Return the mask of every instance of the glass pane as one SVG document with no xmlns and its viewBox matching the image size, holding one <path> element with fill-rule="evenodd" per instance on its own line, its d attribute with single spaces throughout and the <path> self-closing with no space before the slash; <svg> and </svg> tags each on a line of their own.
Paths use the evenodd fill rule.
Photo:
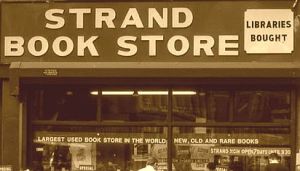
<svg viewBox="0 0 300 171">
<path fill-rule="evenodd" d="M 211 166 L 215 166 L 219 170 L 254 171 L 264 171 L 265 167 L 268 163 L 267 156 L 271 153 L 276 152 L 281 158 L 281 162 L 288 167 L 290 167 L 291 158 L 290 133 L 289 128 L 230 128 L 220 127 L 216 128 L 194 127 L 173 127 L 174 146 L 173 159 L 174 170 L 178 171 L 179 170 L 189 171 L 196 170 L 205 170 Z"/>
<path fill-rule="evenodd" d="M 290 93 L 287 91 L 231 91 L 233 92 L 225 91 L 206 91 L 185 91 L 191 93 L 183 94 L 173 94 L 173 121 L 186 121 L 199 123 L 216 122 L 280 122 L 289 121 L 291 112 L 290 113 L 291 106 Z M 178 90 L 174 90 L 173 92 L 178 92 Z"/>
<path fill-rule="evenodd" d="M 187 121 L 201 123 L 205 123 L 210 121 L 217 122 L 222 122 L 230 120 L 229 110 L 230 102 L 230 96 L 229 92 L 225 91 L 186 91 L 174 90 L 172 98 L 173 98 L 173 120 L 178 121 Z M 175 92 L 188 92 L 185 94 L 181 93 L 181 94 Z"/>
<path fill-rule="evenodd" d="M 135 171 L 145 166 L 147 160 L 150 156 L 158 159 L 158 171 L 166 171 L 167 167 L 167 129 L 163 127 L 101 127 L 96 128 L 78 127 L 50 127 L 45 126 L 36 128 L 35 129 L 32 141 L 33 145 L 30 153 L 30 166 L 32 166 L 33 170 L 39 170 L 50 171 L 54 170 L 63 171 L 95 170 L 116 171 Z"/>
<path fill-rule="evenodd" d="M 91 95 L 89 89 L 85 88 L 69 88 L 51 87 L 39 89 L 29 91 L 28 100 L 28 112 L 33 120 L 47 120 L 70 121 L 85 121 L 96 120 L 97 102 L 97 98 Z"/>
<path fill-rule="evenodd" d="M 173 109 L 172 107 L 173 120 L 178 121 L 183 121 L 200 122 L 204 122 L 206 119 L 205 102 L 205 98 L 203 98 L 202 94 L 198 95 L 197 91 L 191 90 L 173 90 L 172 93 Z"/>
<path fill-rule="evenodd" d="M 209 91 L 207 94 L 208 115 L 207 118 L 210 121 L 222 122 L 229 121 L 231 120 L 229 113 L 230 115 L 230 93 L 226 91 Z"/>
<path fill-rule="evenodd" d="M 234 120 L 237 121 L 260 122 L 277 122 L 286 121 L 290 120 L 290 96 L 289 92 L 283 91 L 240 91 L 235 93 L 235 111 Z"/>
<path fill-rule="evenodd" d="M 102 120 L 110 120 L 133 121 L 162 121 L 166 119 L 168 106 L 168 90 L 135 90 L 137 91 L 129 90 L 103 90 L 101 98 L 101 116 Z"/>
</svg>

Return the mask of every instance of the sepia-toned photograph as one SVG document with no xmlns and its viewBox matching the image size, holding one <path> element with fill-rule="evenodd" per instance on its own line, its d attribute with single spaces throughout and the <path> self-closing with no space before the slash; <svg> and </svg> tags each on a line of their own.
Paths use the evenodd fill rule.
<svg viewBox="0 0 300 171">
<path fill-rule="evenodd" d="M 0 0 L 0 55 L 0 171 L 300 171 L 300 18 L 300 6 L 298 0 L 99 0 Z"/>
</svg>

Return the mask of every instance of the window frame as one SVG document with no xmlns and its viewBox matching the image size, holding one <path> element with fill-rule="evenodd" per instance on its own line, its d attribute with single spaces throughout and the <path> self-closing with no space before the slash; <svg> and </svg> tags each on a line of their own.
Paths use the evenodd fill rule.
<svg viewBox="0 0 300 171">
<path fill-rule="evenodd" d="M 87 86 L 91 85 L 98 87 L 98 91 L 102 91 L 100 87 L 106 88 L 111 86 L 122 87 L 125 85 L 125 87 L 159 87 L 168 89 L 168 109 L 167 116 L 165 121 L 151 121 L 127 122 L 103 121 L 101 118 L 101 97 L 100 93 L 98 94 L 97 111 L 97 117 L 96 121 L 55 121 L 33 120 L 30 119 L 30 114 L 26 113 L 26 107 L 28 88 L 32 88 L 36 86 L 41 86 L 40 84 L 36 84 L 36 81 L 40 82 L 40 80 L 29 81 L 30 84 L 23 84 L 22 89 L 22 98 L 24 102 L 24 108 L 25 116 L 28 116 L 27 123 L 27 134 L 26 139 L 30 141 L 24 141 L 27 145 L 26 151 L 30 151 L 32 146 L 30 142 L 32 135 L 31 127 L 40 125 L 61 126 L 91 126 L 95 127 L 100 126 L 108 127 L 113 126 L 120 126 L 124 127 L 131 126 L 152 126 L 167 127 L 167 131 L 168 139 L 167 146 L 172 148 L 173 142 L 169 140 L 172 140 L 173 127 L 180 127 L 184 126 L 191 127 L 247 127 L 266 128 L 271 127 L 286 128 L 290 128 L 291 146 L 292 155 L 291 166 L 295 167 L 296 145 L 296 87 L 291 86 L 289 82 L 285 83 L 279 80 L 260 80 L 254 83 L 252 79 L 245 79 L 245 82 L 240 79 L 231 80 L 221 79 L 211 79 L 207 83 L 205 79 L 187 79 L 187 81 L 184 79 L 154 79 L 156 83 L 153 83 L 153 79 L 135 79 L 129 78 L 120 80 L 110 79 L 104 84 L 96 81 L 97 84 L 90 84 L 95 81 L 84 83 L 80 82 L 73 85 L 80 85 Z M 238 90 L 245 90 L 249 91 L 254 90 L 272 90 L 277 91 L 284 90 L 290 92 L 290 98 L 291 102 L 290 107 L 290 121 L 282 123 L 258 122 L 217 122 L 201 123 L 176 121 L 172 121 L 172 108 L 173 104 L 172 95 L 172 90 L 177 89 L 183 89 L 194 88 L 199 87 L 206 90 L 224 90 L 232 92 Z M 172 168 L 172 157 L 168 157 L 167 165 L 169 170 Z M 56 84 L 69 86 L 63 82 L 58 81 L 54 81 Z M 172 149 L 168 147 L 168 156 L 172 156 Z M 30 160 L 27 155 L 26 165 L 28 165 Z M 233 113 L 233 105 L 230 108 L 232 115 Z M 132 84 L 132 80 L 136 80 L 135 84 Z M 232 97 L 230 105 L 234 101 Z M 278 82 L 280 84 L 274 84 Z"/>
</svg>

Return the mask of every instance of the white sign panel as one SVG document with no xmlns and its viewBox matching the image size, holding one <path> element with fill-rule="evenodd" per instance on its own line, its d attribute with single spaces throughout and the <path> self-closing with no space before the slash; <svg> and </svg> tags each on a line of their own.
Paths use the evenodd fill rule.
<svg viewBox="0 0 300 171">
<path fill-rule="evenodd" d="M 289 9 L 249 9 L 245 12 L 244 19 L 244 45 L 245 51 L 249 54 L 263 54 L 286 53 L 291 53 L 294 49 L 294 33 L 293 28 L 294 28 L 293 24 L 294 18 L 293 12 Z"/>
</svg>

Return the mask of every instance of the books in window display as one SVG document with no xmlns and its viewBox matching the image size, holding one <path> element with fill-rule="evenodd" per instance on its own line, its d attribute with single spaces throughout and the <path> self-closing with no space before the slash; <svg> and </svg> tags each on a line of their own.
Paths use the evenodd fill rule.
<svg viewBox="0 0 300 171">
<path fill-rule="evenodd" d="M 134 144 L 134 146 L 132 158 L 135 161 L 147 161 L 147 160 L 150 155 L 150 148 L 151 148 L 150 144 Z"/>
</svg>

